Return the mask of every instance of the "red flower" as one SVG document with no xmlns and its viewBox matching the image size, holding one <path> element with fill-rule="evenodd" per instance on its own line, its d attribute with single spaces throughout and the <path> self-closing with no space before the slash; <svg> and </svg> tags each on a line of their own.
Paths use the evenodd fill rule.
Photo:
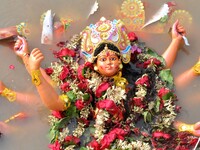
<svg viewBox="0 0 200 150">
<path fill-rule="evenodd" d="M 150 59 L 144 62 L 144 68 L 146 68 L 150 65 L 152 64 L 156 66 L 158 66 L 162 63 L 158 60 L 159 59 L 154 58 Z"/>
<path fill-rule="evenodd" d="M 123 119 L 123 113 L 119 107 L 117 107 L 117 105 L 111 100 L 103 100 L 99 101 L 97 104 L 96 102 L 96 107 L 100 109 L 104 109 L 108 111 L 112 116 L 113 114 L 113 117 L 117 120 L 115 121 L 119 121 Z"/>
<path fill-rule="evenodd" d="M 171 135 L 163 132 L 161 131 L 156 131 L 152 133 L 152 137 L 155 138 L 163 138 L 167 140 L 167 139 L 171 138 Z"/>
<path fill-rule="evenodd" d="M 92 150 L 100 150 L 100 146 L 98 142 L 95 140 L 92 141 L 87 145 L 92 148 L 94 149 Z"/>
<path fill-rule="evenodd" d="M 135 33 L 133 32 L 129 32 L 128 35 L 129 40 L 132 41 L 136 41 L 138 39 Z"/>
<path fill-rule="evenodd" d="M 68 92 L 70 89 L 69 83 L 68 82 L 64 82 L 60 87 L 62 91 Z"/>
<path fill-rule="evenodd" d="M 81 122 L 85 124 L 87 126 L 89 126 L 90 121 L 84 118 L 79 118 L 79 122 Z"/>
<path fill-rule="evenodd" d="M 47 75 L 51 75 L 53 73 L 53 69 L 51 68 L 46 68 L 45 71 L 47 74 Z"/>
<path fill-rule="evenodd" d="M 160 100 L 160 103 L 159 110 L 162 110 L 164 106 L 164 100 Z"/>
<path fill-rule="evenodd" d="M 180 112 L 180 111 L 182 107 L 180 106 L 176 106 L 175 108 L 176 112 Z"/>
<path fill-rule="evenodd" d="M 110 86 L 109 83 L 105 82 L 104 82 L 100 84 L 96 91 L 96 97 L 99 98 L 103 95 L 103 91 L 104 93 L 109 87 Z"/>
<path fill-rule="evenodd" d="M 86 67 L 91 69 L 92 71 L 93 69 L 94 68 L 92 63 L 88 62 L 87 62 L 83 65 Z"/>
<path fill-rule="evenodd" d="M 142 98 L 138 97 L 134 97 L 133 99 L 133 103 L 136 107 L 137 106 L 141 108 L 145 107 L 144 106 L 142 102 Z"/>
<path fill-rule="evenodd" d="M 60 51 L 56 52 L 54 52 L 54 54 L 56 58 L 60 58 L 68 56 L 75 57 L 76 55 L 75 51 L 73 50 L 71 50 L 67 48 L 62 48 Z"/>
<path fill-rule="evenodd" d="M 81 80 L 78 84 L 79 89 L 82 90 L 86 91 L 88 87 L 88 85 L 86 84 L 88 84 L 87 80 Z"/>
<path fill-rule="evenodd" d="M 63 117 L 60 111 L 52 111 L 52 115 L 59 119 L 63 118 Z"/>
<path fill-rule="evenodd" d="M 119 128 L 114 128 L 116 129 L 111 130 L 108 134 L 104 135 L 103 139 L 100 141 L 101 147 L 101 149 L 109 148 L 111 143 L 117 138 L 117 139 L 124 140 L 124 135 L 125 137 L 126 133 L 123 129 Z"/>
<path fill-rule="evenodd" d="M 150 86 L 149 81 L 148 75 L 143 75 L 142 77 L 138 79 L 135 83 L 137 85 L 141 85 L 149 87 Z"/>
<path fill-rule="evenodd" d="M 59 79 L 62 80 L 64 80 L 69 74 L 69 69 L 65 66 L 64 65 L 61 73 L 59 76 Z"/>
<path fill-rule="evenodd" d="M 80 99 L 81 100 L 77 100 L 75 103 L 75 107 L 76 106 L 78 110 L 82 110 L 85 106 L 84 102 Z"/>
<path fill-rule="evenodd" d="M 78 78 L 81 80 L 85 79 L 84 74 L 84 65 L 79 65 L 78 70 Z"/>
<path fill-rule="evenodd" d="M 76 137 L 71 135 L 72 136 L 69 136 L 65 137 L 65 142 L 73 144 L 79 144 L 80 143 L 80 139 Z"/>
<path fill-rule="evenodd" d="M 50 144 L 47 146 L 52 150 L 61 150 L 60 147 L 61 146 L 59 142 L 58 141 L 54 142 L 56 143 Z"/>
<path fill-rule="evenodd" d="M 163 99 L 161 98 L 170 92 L 170 90 L 168 89 L 163 87 L 159 90 L 158 95 L 160 98 L 161 99 Z"/>
</svg>

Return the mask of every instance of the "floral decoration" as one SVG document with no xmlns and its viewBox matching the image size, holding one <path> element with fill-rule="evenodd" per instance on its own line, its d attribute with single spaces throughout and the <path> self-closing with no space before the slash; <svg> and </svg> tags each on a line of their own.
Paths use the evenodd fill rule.
<svg viewBox="0 0 200 150">
<path fill-rule="evenodd" d="M 173 127 L 173 123 L 180 109 L 176 104 L 177 98 L 174 93 L 173 84 L 173 79 L 170 70 L 164 69 L 165 63 L 162 57 L 152 50 L 148 48 L 133 35 L 135 40 L 132 43 L 132 59 L 130 63 L 134 70 L 138 70 L 139 74 L 135 74 L 135 78 L 131 79 L 133 84 L 128 88 L 124 89 L 116 85 L 112 77 L 103 77 L 94 71 L 93 64 L 88 62 L 81 64 L 79 53 L 79 37 L 73 38 L 73 42 L 62 43 L 60 51 L 55 52 L 55 57 L 59 58 L 59 61 L 52 63 L 50 67 L 46 69 L 47 73 L 60 88 L 60 95 L 65 94 L 68 100 L 65 104 L 69 106 L 65 111 L 59 112 L 53 111 L 49 117 L 49 121 L 51 126 L 49 135 L 51 144 L 48 146 L 52 150 L 69 150 L 73 149 L 88 150 L 105 150 L 107 149 L 114 150 L 118 149 L 123 150 L 131 149 L 140 150 L 163 150 L 168 149 L 185 150 L 193 148 L 198 139 L 187 132 L 182 132 L 178 131 Z M 132 41 L 133 40 L 133 36 L 130 36 Z"/>
</svg>

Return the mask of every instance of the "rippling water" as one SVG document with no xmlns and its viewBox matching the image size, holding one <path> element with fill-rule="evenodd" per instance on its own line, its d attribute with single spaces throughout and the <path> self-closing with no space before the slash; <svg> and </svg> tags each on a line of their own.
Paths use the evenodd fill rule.
<svg viewBox="0 0 200 150">
<path fill-rule="evenodd" d="M 30 80 L 30 78 L 25 69 L 22 63 L 11 50 L 6 43 L 1 43 L 0 48 L 0 79 L 9 87 L 20 92 L 25 93 L 22 97 L 25 100 L 18 103 L 10 103 L 0 96 L 0 120 L 2 121 L 19 112 L 25 112 L 28 116 L 23 119 L 10 121 L 8 131 L 0 140 L 0 150 L 47 150 L 48 138 L 47 136 L 48 130 L 47 116 L 49 112 L 43 105 L 40 100 L 35 89 Z M 109 2 L 104 0 L 99 0 L 99 7 L 98 11 L 87 19 L 88 14 L 91 6 L 95 0 L 42 0 L 23 0 L 19 1 L 13 0 L 7 0 L 5 1 L 1 1 L 0 10 L 0 27 L 4 27 L 16 25 L 23 21 L 27 22 L 30 29 L 30 34 L 27 38 L 30 48 L 39 47 L 43 52 L 45 56 L 45 60 L 42 65 L 47 67 L 53 59 L 52 51 L 54 46 L 49 46 L 41 45 L 40 39 L 42 28 L 40 21 L 40 17 L 46 10 L 51 9 L 56 15 L 55 19 L 62 18 L 60 17 L 73 19 L 73 22 L 65 34 L 66 39 L 72 35 L 81 31 L 85 26 L 96 22 L 102 15 L 109 19 L 113 19 L 118 17 L 117 14 L 123 1 L 121 0 L 109 0 Z M 175 64 L 172 69 L 173 73 L 175 77 L 196 63 L 200 55 L 199 46 L 200 33 L 199 26 L 200 26 L 199 9 L 200 1 L 194 0 L 176 0 L 177 8 L 180 9 L 186 10 L 192 15 L 192 24 L 186 21 L 184 24 L 187 30 L 187 36 L 191 46 L 185 46 L 178 54 Z M 200 81 L 198 77 L 183 90 L 176 91 L 179 98 L 179 103 L 183 109 L 178 119 L 189 123 L 193 123 L 200 120 L 199 114 L 200 112 L 199 106 L 200 106 Z M 147 31 L 143 32 L 137 31 L 137 35 L 150 47 L 156 50 L 161 55 L 167 47 L 170 41 L 170 38 L 165 28 L 165 32 L 160 34 Z M 156 0 L 152 1 L 144 0 L 146 15 L 146 20 L 152 16 L 166 0 Z M 9 65 L 15 65 L 15 70 L 9 69 Z"/>
</svg>

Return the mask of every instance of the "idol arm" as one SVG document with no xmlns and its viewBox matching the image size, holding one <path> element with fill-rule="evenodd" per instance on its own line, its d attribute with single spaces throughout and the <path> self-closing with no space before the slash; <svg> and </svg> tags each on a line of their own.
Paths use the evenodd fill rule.
<svg viewBox="0 0 200 150">
<path fill-rule="evenodd" d="M 183 42 L 183 40 L 182 36 L 185 36 L 186 32 L 183 26 L 180 25 L 178 19 L 173 25 L 171 29 L 172 40 L 170 44 L 163 54 L 162 55 L 166 62 L 166 68 L 171 68 L 173 65 L 177 55 L 179 49 Z"/>
<path fill-rule="evenodd" d="M 45 105 L 51 110 L 62 111 L 66 109 L 65 104 L 65 102 L 59 98 L 59 96 L 54 86 L 52 86 L 52 81 L 48 75 L 46 73 L 40 66 L 42 61 L 44 58 L 44 57 L 41 51 L 37 48 L 33 49 L 30 54 L 27 54 L 28 49 L 28 45 L 26 40 L 24 38 L 20 37 L 18 37 L 18 39 L 15 44 L 14 49 L 17 55 L 21 57 L 25 65 L 28 72 L 31 76 L 34 84 L 35 84 L 40 97 Z M 33 76 L 35 76 L 37 80 L 36 82 L 33 78 Z"/>
</svg>

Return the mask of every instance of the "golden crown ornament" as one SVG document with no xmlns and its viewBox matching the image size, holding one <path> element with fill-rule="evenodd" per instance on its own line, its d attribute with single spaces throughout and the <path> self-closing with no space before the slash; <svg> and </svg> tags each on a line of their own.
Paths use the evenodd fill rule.
<svg viewBox="0 0 200 150">
<path fill-rule="evenodd" d="M 107 18 L 102 17 L 96 24 L 91 24 L 84 29 L 81 33 L 82 41 L 81 46 L 81 50 L 84 60 L 93 63 L 95 59 L 94 53 L 96 48 L 103 43 L 109 43 L 113 44 L 118 48 L 120 52 L 119 54 L 121 57 L 123 63 L 127 63 L 130 61 L 131 53 L 131 48 L 130 41 L 126 32 L 127 31 L 122 21 L 120 20 L 116 20 L 116 19 L 112 21 L 105 19 Z"/>
</svg>

